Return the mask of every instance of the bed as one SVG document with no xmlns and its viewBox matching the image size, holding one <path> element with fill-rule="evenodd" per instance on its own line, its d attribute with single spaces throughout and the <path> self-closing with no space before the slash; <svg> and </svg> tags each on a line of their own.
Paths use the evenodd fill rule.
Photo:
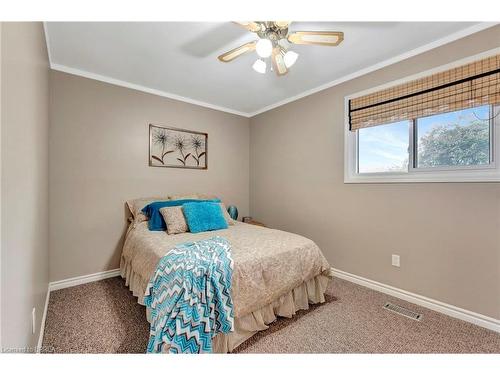
<svg viewBox="0 0 500 375">
<path fill-rule="evenodd" d="M 302 236 L 278 230 L 237 222 L 222 230 L 198 233 L 186 233 L 169 235 L 165 232 L 149 231 L 147 221 L 131 223 L 127 232 L 121 257 L 120 267 L 121 275 L 140 304 L 144 304 L 144 294 L 148 283 L 159 261 L 171 248 L 180 243 L 210 238 L 217 235 L 225 238 L 231 243 L 234 266 L 232 281 L 232 292 L 235 320 L 233 333 L 216 335 L 212 341 L 214 352 L 223 353 L 231 352 L 239 345 L 259 331 L 266 329 L 278 316 L 291 317 L 296 311 L 309 308 L 309 303 L 324 303 L 324 293 L 331 276 L 330 267 L 318 246 L 312 241 Z"/>
</svg>

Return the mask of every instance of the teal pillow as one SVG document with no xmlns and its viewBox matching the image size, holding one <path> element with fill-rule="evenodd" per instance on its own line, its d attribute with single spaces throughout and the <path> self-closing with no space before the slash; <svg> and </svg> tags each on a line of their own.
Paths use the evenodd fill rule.
<svg viewBox="0 0 500 375">
<path fill-rule="evenodd" d="M 169 207 L 180 206 L 186 203 L 191 202 L 209 202 L 220 203 L 220 199 L 210 200 L 183 199 L 181 200 L 159 201 L 153 202 L 144 207 L 142 211 L 148 218 L 148 227 L 150 231 L 166 231 L 166 224 L 159 210 L 164 207 Z"/>
<path fill-rule="evenodd" d="M 223 215 L 220 203 L 212 202 L 198 202 L 186 203 L 182 205 L 184 215 L 190 232 L 195 233 L 214 230 L 225 229 L 229 227 Z"/>
</svg>

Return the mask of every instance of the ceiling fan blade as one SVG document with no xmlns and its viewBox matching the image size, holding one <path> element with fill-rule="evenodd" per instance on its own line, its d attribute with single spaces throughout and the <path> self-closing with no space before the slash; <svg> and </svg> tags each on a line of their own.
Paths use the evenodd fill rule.
<svg viewBox="0 0 500 375">
<path fill-rule="evenodd" d="M 261 31 L 262 27 L 258 22 L 252 21 L 243 21 L 239 22 L 233 22 L 239 25 L 252 32 L 256 32 Z"/>
<path fill-rule="evenodd" d="M 274 25 L 279 28 L 281 29 L 285 29 L 288 28 L 291 22 L 289 21 L 274 21 Z"/>
<path fill-rule="evenodd" d="M 218 57 L 219 60 L 223 62 L 229 62 L 242 55 L 248 52 L 255 50 L 257 41 L 253 41 L 233 49 L 219 56 Z"/>
<path fill-rule="evenodd" d="M 287 74 L 288 70 L 284 61 L 284 58 L 280 48 L 278 47 L 274 47 L 272 53 L 272 61 L 274 70 L 278 76 Z"/>
<path fill-rule="evenodd" d="M 336 46 L 342 42 L 344 37 L 343 32 L 327 31 L 299 31 L 288 34 L 288 42 L 295 44 L 315 45 L 332 46 Z"/>
</svg>

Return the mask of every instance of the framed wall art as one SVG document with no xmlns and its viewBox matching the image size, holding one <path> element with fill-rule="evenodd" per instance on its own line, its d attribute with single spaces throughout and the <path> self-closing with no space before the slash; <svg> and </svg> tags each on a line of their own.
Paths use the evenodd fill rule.
<svg viewBox="0 0 500 375">
<path fill-rule="evenodd" d="M 162 126 L 151 124 L 149 126 L 149 165 L 153 167 L 187 168 L 192 169 L 207 169 L 208 165 L 208 134 L 189 130 Z"/>
</svg>

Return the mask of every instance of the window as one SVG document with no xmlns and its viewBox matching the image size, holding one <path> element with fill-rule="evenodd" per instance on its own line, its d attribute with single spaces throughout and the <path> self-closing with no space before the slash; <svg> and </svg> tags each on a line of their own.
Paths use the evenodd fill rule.
<svg viewBox="0 0 500 375">
<path fill-rule="evenodd" d="M 353 132 L 347 130 L 346 149 L 346 165 L 345 182 L 384 182 L 467 181 L 500 181 L 500 173 L 494 152 L 500 145 L 498 141 L 499 135 L 495 128 L 495 123 L 500 123 L 499 118 L 500 106 L 485 105 L 472 108 L 358 129 Z"/>
<path fill-rule="evenodd" d="M 469 182 L 500 181 L 500 129 L 500 53 L 487 56 L 475 56 L 370 90 L 347 97 L 345 110 L 346 116 L 344 182 Z"/>
<path fill-rule="evenodd" d="M 490 106 L 483 106 L 473 109 L 469 109 L 416 119 L 415 133 L 416 137 L 416 154 L 415 167 L 420 168 L 447 167 L 476 166 L 484 166 L 491 164 L 491 144 L 490 111 Z"/>
<path fill-rule="evenodd" d="M 360 129 L 358 131 L 358 173 L 402 172 L 408 169 L 409 153 L 408 154 L 409 142 L 409 121 L 404 121 L 395 123 L 373 127 Z"/>
</svg>

